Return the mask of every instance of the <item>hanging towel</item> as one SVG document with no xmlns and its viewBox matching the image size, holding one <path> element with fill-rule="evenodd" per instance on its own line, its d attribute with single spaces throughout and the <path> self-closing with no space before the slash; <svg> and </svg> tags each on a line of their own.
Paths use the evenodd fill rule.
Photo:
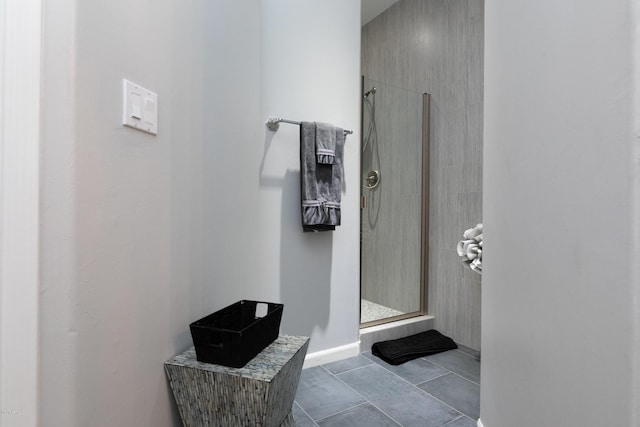
<svg viewBox="0 0 640 427">
<path fill-rule="evenodd" d="M 302 122 L 300 128 L 300 159 L 302 223 L 304 232 L 335 230 L 335 227 L 340 225 L 341 215 L 340 209 L 343 175 L 343 156 L 345 136 L 343 132 L 335 132 L 336 139 L 333 164 L 318 163 L 316 155 L 316 123 L 310 122 Z"/>
<path fill-rule="evenodd" d="M 338 135 L 344 136 L 344 132 L 342 128 L 338 128 L 329 124 L 325 123 L 316 122 L 315 146 L 317 163 L 324 164 L 334 164 L 335 158 L 335 149 Z"/>
<path fill-rule="evenodd" d="M 450 338 L 442 334 L 436 330 L 430 330 L 402 338 L 374 343 L 372 347 L 372 354 L 393 365 L 398 365 L 413 359 L 438 353 L 458 348 L 455 342 Z"/>
</svg>

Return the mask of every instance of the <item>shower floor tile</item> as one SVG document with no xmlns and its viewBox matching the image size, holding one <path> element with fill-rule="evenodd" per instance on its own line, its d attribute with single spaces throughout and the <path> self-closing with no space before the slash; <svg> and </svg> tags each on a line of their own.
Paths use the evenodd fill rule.
<svg viewBox="0 0 640 427">
<path fill-rule="evenodd" d="M 364 323 L 368 322 L 387 318 L 400 315 L 405 314 L 404 312 L 388 307 L 363 299 L 361 301 L 361 323 Z"/>
<path fill-rule="evenodd" d="M 448 427 L 475 427 L 478 412 L 479 392 L 479 363 L 476 352 L 463 348 L 418 359 L 396 366 L 390 365 L 367 352 L 352 358 L 304 370 L 296 396 L 293 415 L 298 425 L 311 426 L 360 426 L 385 425 L 406 427 L 417 426 Z"/>
</svg>

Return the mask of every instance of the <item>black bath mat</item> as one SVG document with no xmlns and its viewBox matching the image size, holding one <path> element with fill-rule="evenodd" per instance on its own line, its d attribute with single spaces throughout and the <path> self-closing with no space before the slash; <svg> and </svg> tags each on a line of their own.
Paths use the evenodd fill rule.
<svg viewBox="0 0 640 427">
<path fill-rule="evenodd" d="M 455 342 L 450 338 L 435 330 L 430 330 L 398 339 L 379 342 L 372 345 L 372 354 L 379 357 L 386 362 L 393 365 L 398 365 L 413 359 L 446 351 L 459 348 Z"/>
</svg>

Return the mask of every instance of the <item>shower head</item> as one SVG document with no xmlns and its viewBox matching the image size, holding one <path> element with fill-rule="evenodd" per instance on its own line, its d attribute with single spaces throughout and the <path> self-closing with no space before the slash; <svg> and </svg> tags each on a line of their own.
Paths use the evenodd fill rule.
<svg viewBox="0 0 640 427">
<path fill-rule="evenodd" d="M 364 93 L 364 98 L 366 98 L 371 94 L 375 94 L 377 89 L 374 85 L 374 87 L 368 91 Z"/>
</svg>

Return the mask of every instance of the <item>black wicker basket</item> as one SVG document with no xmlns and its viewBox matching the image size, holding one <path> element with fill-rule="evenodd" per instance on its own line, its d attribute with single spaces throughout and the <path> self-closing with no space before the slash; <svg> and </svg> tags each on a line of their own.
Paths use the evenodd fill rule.
<svg viewBox="0 0 640 427">
<path fill-rule="evenodd" d="M 238 302 L 205 317 L 190 324 L 190 329 L 196 352 L 197 360 L 201 362 L 211 363 L 238 368 L 242 367 L 276 339 L 279 334 L 279 330 L 283 308 L 283 304 L 244 300 Z M 256 311 L 259 304 L 266 304 L 266 314 L 262 317 L 258 317 Z"/>
</svg>

